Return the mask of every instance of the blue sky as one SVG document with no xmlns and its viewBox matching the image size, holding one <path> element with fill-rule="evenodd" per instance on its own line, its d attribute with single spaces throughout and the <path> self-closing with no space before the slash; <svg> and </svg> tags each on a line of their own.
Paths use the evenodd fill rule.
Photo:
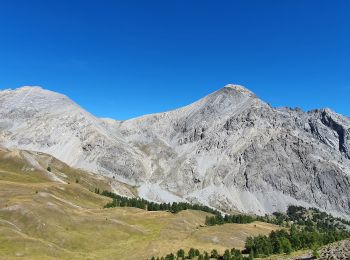
<svg viewBox="0 0 350 260">
<path fill-rule="evenodd" d="M 150 113 L 168 110 L 188 104 L 230 83 L 241 84 L 255 92 L 259 97 L 275 106 L 298 106 L 305 110 L 321 107 L 328 107 L 346 115 L 350 116 L 350 1 L 295 0 L 219 1 L 132 1 L 87 1 L 62 0 L 40 1 L 0 0 L 0 88 L 14 88 L 24 85 L 37 85 L 66 94 L 82 106 L 97 116 L 124 119 Z"/>
</svg>

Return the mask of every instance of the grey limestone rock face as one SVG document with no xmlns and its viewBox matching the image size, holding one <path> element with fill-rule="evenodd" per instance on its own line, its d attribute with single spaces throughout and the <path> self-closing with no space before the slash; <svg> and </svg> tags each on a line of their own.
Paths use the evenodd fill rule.
<svg viewBox="0 0 350 260">
<path fill-rule="evenodd" d="M 327 109 L 323 109 L 304 112 L 298 109 L 280 108 L 273 108 L 258 98 L 255 94 L 241 86 L 228 85 L 221 89 L 188 106 L 167 112 L 150 115 L 124 121 L 97 118 L 87 112 L 65 96 L 39 88 L 28 87 L 0 92 L 0 144 L 9 148 L 28 149 L 49 153 L 70 165 L 106 175 L 127 183 L 137 186 L 140 196 L 157 201 L 187 201 L 201 203 L 226 211 L 237 211 L 263 214 L 285 209 L 291 204 L 317 207 L 339 216 L 350 217 L 350 119 Z"/>
</svg>

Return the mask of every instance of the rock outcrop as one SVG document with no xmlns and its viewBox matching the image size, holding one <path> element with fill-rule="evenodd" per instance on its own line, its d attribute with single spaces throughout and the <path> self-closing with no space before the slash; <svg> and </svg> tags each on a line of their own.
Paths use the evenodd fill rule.
<svg viewBox="0 0 350 260">
<path fill-rule="evenodd" d="M 318 259 L 325 260 L 331 259 L 334 260 L 343 260 L 350 259 L 350 240 L 345 240 L 343 241 L 337 242 L 327 246 L 321 249 L 320 256 L 320 258 Z"/>
</svg>

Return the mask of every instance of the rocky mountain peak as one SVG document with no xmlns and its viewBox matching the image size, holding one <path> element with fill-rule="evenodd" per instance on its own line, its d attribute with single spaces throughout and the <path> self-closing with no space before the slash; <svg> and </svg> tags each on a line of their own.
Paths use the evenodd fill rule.
<svg viewBox="0 0 350 260">
<path fill-rule="evenodd" d="M 216 111 L 215 114 L 219 113 L 220 114 L 232 113 L 233 112 L 241 109 L 245 109 L 251 106 L 264 104 L 255 94 L 246 88 L 240 85 L 228 84 L 222 88 L 212 93 L 198 101 L 189 106 L 193 108 L 197 109 L 201 114 L 206 115 L 208 111 Z"/>
<path fill-rule="evenodd" d="M 237 93 L 252 95 L 256 96 L 255 95 L 255 94 L 251 91 L 243 86 L 234 84 L 228 84 L 224 86 L 224 89 L 232 90 L 236 92 Z"/>
<path fill-rule="evenodd" d="M 241 98 L 248 98 L 252 97 L 253 98 L 257 98 L 257 96 L 251 91 L 243 86 L 234 84 L 228 84 L 216 91 L 211 94 L 208 95 L 208 97 L 213 96 L 218 97 L 216 96 L 221 96 L 227 98 L 236 98 L 234 99 Z"/>
</svg>

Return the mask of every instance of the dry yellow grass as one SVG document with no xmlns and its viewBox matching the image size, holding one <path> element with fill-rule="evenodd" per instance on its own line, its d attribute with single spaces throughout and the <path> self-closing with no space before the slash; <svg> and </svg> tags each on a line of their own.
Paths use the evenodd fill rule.
<svg viewBox="0 0 350 260">
<path fill-rule="evenodd" d="M 228 248 L 242 248 L 246 237 L 259 234 L 267 234 L 278 226 L 259 222 L 248 224 L 228 224 L 220 226 L 206 227 L 203 222 L 207 213 L 199 211 L 183 211 L 177 214 L 172 214 L 168 212 L 150 212 L 134 208 L 121 208 L 103 209 L 103 205 L 110 199 L 91 192 L 95 187 L 106 190 L 109 186 L 109 181 L 72 168 L 47 155 L 41 154 L 32 154 L 41 167 L 32 167 L 23 157 L 23 153 L 0 150 L 0 259 L 80 259 L 149 259 L 152 255 L 161 256 L 171 252 L 175 252 L 181 248 L 188 250 L 193 247 L 203 250 L 217 249 L 222 252 Z M 52 172 L 57 176 L 65 176 L 66 183 L 53 181 L 46 171 L 47 164 L 51 166 Z M 76 178 L 79 182 L 75 183 Z"/>
</svg>

